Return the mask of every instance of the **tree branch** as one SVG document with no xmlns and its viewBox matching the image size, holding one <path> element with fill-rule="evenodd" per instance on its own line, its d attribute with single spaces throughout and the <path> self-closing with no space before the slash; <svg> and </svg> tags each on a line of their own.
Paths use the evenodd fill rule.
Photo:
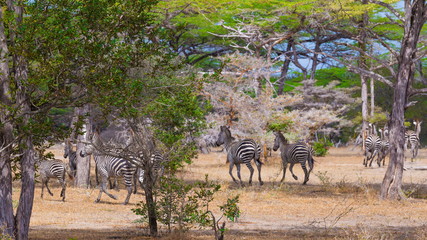
<svg viewBox="0 0 427 240">
<path fill-rule="evenodd" d="M 375 0 L 367 0 L 371 3 L 376 4 L 378 5 L 386 8 L 392 13 L 401 21 L 404 23 L 405 21 L 403 16 L 394 8 L 389 4 L 387 4 L 387 3 Z"/>
<path fill-rule="evenodd" d="M 384 77 L 372 71 L 360 68 L 360 67 L 354 65 L 343 61 L 335 57 L 324 52 L 318 52 L 318 54 L 321 54 L 330 58 L 331 58 L 347 67 L 349 70 L 359 74 L 362 74 L 372 78 L 383 83 L 384 83 L 393 88 L 394 86 L 393 82 L 392 82 Z M 302 45 L 300 45 L 308 51 L 314 53 L 314 51 L 310 49 L 309 49 Z"/>
</svg>

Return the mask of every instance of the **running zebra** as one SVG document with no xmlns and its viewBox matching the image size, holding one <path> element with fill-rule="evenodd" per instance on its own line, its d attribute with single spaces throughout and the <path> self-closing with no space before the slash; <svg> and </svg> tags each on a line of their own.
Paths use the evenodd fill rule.
<svg viewBox="0 0 427 240">
<path fill-rule="evenodd" d="M 232 173 L 234 165 L 236 165 L 238 178 L 239 178 L 241 186 L 243 186 L 240 173 L 240 164 L 246 164 L 250 172 L 249 185 L 253 184 L 252 183 L 252 178 L 254 170 L 251 164 L 253 158 L 258 170 L 259 175 L 259 179 L 260 185 L 264 185 L 261 179 L 261 170 L 262 162 L 260 161 L 261 149 L 259 145 L 255 141 L 251 139 L 246 139 L 238 141 L 233 141 L 234 138 L 231 135 L 229 128 L 225 126 L 221 126 L 217 141 L 216 140 L 217 147 L 225 143 L 225 148 L 227 152 L 227 162 L 229 162 L 229 173 L 235 183 L 237 182 Z"/>
<path fill-rule="evenodd" d="M 116 177 L 123 176 L 128 193 L 126 198 L 123 204 L 126 205 L 129 201 L 133 189 L 134 183 L 134 176 L 136 168 L 132 163 L 122 158 L 112 156 L 102 153 L 95 148 L 102 147 L 101 139 L 96 131 L 92 137 L 92 145 L 86 145 L 84 149 L 79 153 L 83 157 L 93 154 L 97 169 L 99 174 L 101 178 L 100 187 L 100 191 L 98 197 L 95 201 L 96 203 L 99 202 L 103 192 L 113 199 L 117 199 L 117 197 L 111 194 L 107 190 L 107 183 L 109 177 Z"/>
<path fill-rule="evenodd" d="M 76 175 L 77 169 L 77 156 L 76 151 L 73 150 L 73 147 L 69 139 L 68 138 L 65 142 L 64 153 L 63 157 L 66 159 L 68 156 L 69 160 L 68 164 L 73 177 L 77 176 Z"/>
<path fill-rule="evenodd" d="M 62 201 L 65 201 L 65 195 L 66 185 L 65 174 L 67 173 L 71 180 L 73 177 L 72 173 L 67 165 L 60 160 L 55 159 L 57 160 L 47 160 L 41 161 L 40 165 L 39 166 L 39 173 L 41 177 L 42 182 L 42 186 L 41 197 L 43 200 L 44 191 L 44 187 L 45 185 L 49 193 L 52 197 L 53 195 L 48 186 L 49 179 L 52 178 L 56 178 L 61 183 L 62 187 L 60 197 L 62 197 Z"/>
<path fill-rule="evenodd" d="M 274 143 L 273 150 L 276 151 L 280 148 L 282 161 L 283 171 L 283 175 L 281 181 L 282 182 L 284 181 L 287 167 L 287 164 L 290 163 L 290 167 L 289 169 L 294 179 L 298 181 L 298 177 L 293 173 L 293 165 L 299 163 L 304 171 L 305 176 L 303 184 L 304 186 L 309 180 L 309 176 L 314 167 L 313 150 L 310 146 L 302 142 L 300 142 L 293 144 L 289 144 L 287 140 L 281 132 L 274 132 L 275 138 Z M 307 162 L 309 166 L 309 171 L 307 171 L 306 164 Z"/>
<path fill-rule="evenodd" d="M 407 131 L 405 134 L 405 145 L 409 145 L 411 148 L 411 161 L 412 161 L 416 158 L 418 154 L 418 150 L 420 145 L 419 135 L 421 131 L 421 125 L 422 121 L 416 120 L 413 122 L 415 126 L 415 131 Z"/>
<path fill-rule="evenodd" d="M 380 167 L 381 165 L 381 160 L 382 162 L 382 166 L 386 165 L 385 164 L 385 159 L 388 154 L 389 154 L 390 144 L 388 138 L 389 140 L 389 136 L 388 129 L 385 125 L 384 129 L 380 129 L 379 131 L 380 131 L 381 140 L 380 149 L 379 149 L 377 162 Z"/>
<path fill-rule="evenodd" d="M 369 124 L 369 128 L 368 130 L 369 134 L 367 138 L 365 140 L 365 148 L 363 165 L 366 167 L 368 166 L 368 161 L 369 163 L 369 167 L 371 167 L 374 159 L 378 155 L 381 148 L 381 140 L 379 136 L 377 136 L 375 128 L 376 127 L 371 124 Z M 378 158 L 377 161 L 378 163 Z"/>
</svg>

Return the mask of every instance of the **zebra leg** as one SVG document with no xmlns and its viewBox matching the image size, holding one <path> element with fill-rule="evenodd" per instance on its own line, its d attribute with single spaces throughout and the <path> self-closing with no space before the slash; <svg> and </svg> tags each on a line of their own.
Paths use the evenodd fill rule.
<svg viewBox="0 0 427 240">
<path fill-rule="evenodd" d="M 282 183 L 284 181 L 286 172 L 287 166 L 288 163 L 286 162 L 284 163 L 283 164 L 283 175 L 281 181 Z"/>
<path fill-rule="evenodd" d="M 53 194 L 50 190 L 48 186 L 48 184 L 49 178 L 47 178 L 45 182 L 46 188 L 47 189 L 49 194 L 52 196 L 53 196 Z"/>
<path fill-rule="evenodd" d="M 132 178 L 133 182 L 133 194 L 136 194 L 137 192 L 137 183 L 138 179 L 136 178 L 138 178 L 137 174 L 137 170 L 135 170 L 135 171 Z"/>
<path fill-rule="evenodd" d="M 371 156 L 370 160 L 369 167 L 372 167 L 372 163 L 375 157 L 376 155 L 377 157 L 377 152 L 375 149 L 373 153 Z"/>
<path fill-rule="evenodd" d="M 133 188 L 132 183 L 129 187 L 128 185 L 127 188 L 128 193 L 126 198 L 123 204 L 123 205 L 127 205 L 129 201 L 131 195 L 133 191 Z"/>
<path fill-rule="evenodd" d="M 292 175 L 295 180 L 298 180 L 298 177 L 293 173 L 293 169 L 294 163 L 290 163 L 290 168 L 289 169 Z M 302 163 L 301 166 L 303 165 Z"/>
<path fill-rule="evenodd" d="M 44 194 L 44 190 L 45 180 L 46 182 L 45 178 L 42 178 L 42 183 L 41 198 L 43 199 Z"/>
<path fill-rule="evenodd" d="M 103 192 L 107 194 L 110 197 L 116 200 L 117 198 L 117 197 L 111 194 L 106 191 L 107 183 L 108 179 L 103 177 L 103 179 L 101 181 L 100 187 L 100 191 L 98 197 L 95 201 L 95 203 L 98 203 L 100 200 Z"/>
<path fill-rule="evenodd" d="M 242 181 L 240 172 L 241 166 L 240 164 L 236 164 L 237 171 L 237 175 L 240 181 L 240 185 L 243 187 L 244 185 Z"/>
<path fill-rule="evenodd" d="M 250 172 L 249 183 L 250 187 L 252 184 L 252 179 L 254 171 L 254 169 L 251 164 L 251 162 L 248 162 L 246 165 L 248 168 Z"/>
<path fill-rule="evenodd" d="M 232 180 L 236 183 L 238 183 L 236 179 L 234 177 L 232 173 L 233 167 L 234 167 L 234 163 L 230 162 L 229 169 L 229 173 L 232 178 Z"/>
<path fill-rule="evenodd" d="M 65 201 L 65 196 L 66 186 L 65 175 L 64 178 L 61 180 L 62 188 L 60 196 L 62 197 L 62 201 Z"/>
<path fill-rule="evenodd" d="M 264 184 L 261 178 L 261 169 L 262 165 L 257 161 L 255 161 L 255 165 L 256 164 L 259 175 L 259 179 L 260 185 L 263 185 Z"/>
<path fill-rule="evenodd" d="M 301 164 L 301 166 L 304 172 L 305 177 L 304 180 L 303 185 L 304 185 L 308 182 L 309 178 L 309 174 L 305 165 L 306 164 Z"/>
</svg>

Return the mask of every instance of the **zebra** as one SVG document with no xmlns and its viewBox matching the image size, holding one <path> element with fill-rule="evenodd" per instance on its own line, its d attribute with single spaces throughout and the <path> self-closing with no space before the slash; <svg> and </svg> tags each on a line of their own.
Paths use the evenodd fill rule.
<svg viewBox="0 0 427 240">
<path fill-rule="evenodd" d="M 52 197 L 53 195 L 48 186 L 49 179 L 52 178 L 56 178 L 61 183 L 62 187 L 61 194 L 60 192 L 60 197 L 62 197 L 62 201 L 65 201 L 65 195 L 66 185 L 65 174 L 67 173 L 70 179 L 73 179 L 73 175 L 68 165 L 61 161 L 61 160 L 56 159 L 54 160 L 44 160 L 40 162 L 39 169 L 39 173 L 41 177 L 42 183 L 41 197 L 43 200 L 44 191 L 44 187 L 45 185 L 49 193 Z"/>
<path fill-rule="evenodd" d="M 149 166 L 152 170 L 151 171 L 153 178 L 153 183 L 156 183 L 158 178 L 162 176 L 164 173 L 164 165 L 165 161 L 164 157 L 160 152 L 156 151 L 151 155 Z M 138 182 L 139 182 L 142 189 L 144 189 L 144 177 L 145 171 L 142 167 L 138 167 L 136 175 L 138 178 Z M 136 192 L 136 187 L 135 190 Z"/>
<path fill-rule="evenodd" d="M 314 167 L 314 161 L 313 156 L 314 152 L 312 147 L 303 142 L 299 142 L 294 144 L 289 144 L 287 140 L 281 132 L 277 131 L 278 132 L 274 132 L 275 138 L 274 143 L 273 150 L 276 151 L 280 148 L 281 154 L 283 171 L 283 175 L 281 181 L 282 183 L 285 179 L 285 176 L 288 162 L 290 165 L 289 169 L 294 179 L 298 181 L 298 177 L 293 173 L 293 168 L 294 164 L 299 163 L 304 171 L 305 176 L 303 184 L 304 186 L 309 180 L 309 176 Z M 307 162 L 309 166 L 309 171 L 307 171 L 306 164 Z"/>
<path fill-rule="evenodd" d="M 381 141 L 380 137 L 378 137 L 376 133 L 375 126 L 372 125 L 374 124 L 369 124 L 369 128 L 368 130 L 369 134 L 367 138 L 365 140 L 365 148 L 363 164 L 366 168 L 368 165 L 368 161 L 369 163 L 369 167 L 371 167 L 374 159 L 378 154 L 381 148 Z M 377 161 L 378 163 L 378 158 Z"/>
<path fill-rule="evenodd" d="M 380 149 L 379 149 L 377 162 L 380 167 L 381 165 L 381 160 L 382 162 L 382 166 L 386 165 L 385 164 L 385 159 L 389 152 L 390 146 L 389 139 L 388 141 L 389 136 L 388 129 L 385 125 L 384 129 L 380 129 L 379 131 L 380 131 L 381 140 Z"/>
<path fill-rule="evenodd" d="M 73 175 L 74 178 L 76 176 L 77 168 L 77 156 L 76 151 L 73 150 L 73 147 L 70 141 L 67 139 L 65 142 L 64 153 L 63 157 L 66 159 L 68 156 L 69 160 L 68 164 L 71 172 Z"/>
<path fill-rule="evenodd" d="M 250 172 L 249 185 L 253 184 L 252 183 L 252 178 L 254 170 L 251 164 L 251 160 L 254 159 L 256 165 L 258 170 L 259 175 L 259 179 L 260 185 L 263 185 L 263 182 L 261 178 L 261 167 L 263 163 L 260 161 L 261 149 L 259 145 L 255 141 L 251 139 L 246 139 L 238 141 L 233 141 L 234 138 L 231 135 L 229 128 L 225 126 L 220 126 L 220 132 L 218 138 L 216 142 L 217 146 L 224 144 L 227 152 L 227 162 L 229 162 L 229 173 L 234 182 L 237 183 L 237 180 L 233 177 L 232 171 L 235 164 L 237 168 L 237 174 L 240 181 L 240 185 L 244 186 L 241 179 L 240 170 L 240 164 L 246 164 Z"/>
<path fill-rule="evenodd" d="M 109 177 L 114 177 L 123 176 L 128 193 L 126 198 L 123 204 L 126 205 L 129 201 L 131 195 L 133 191 L 134 181 L 134 176 L 136 171 L 136 167 L 132 163 L 125 159 L 101 153 L 96 147 L 102 147 L 101 140 L 99 136 L 99 133 L 95 132 L 92 137 L 92 145 L 86 145 L 80 153 L 81 157 L 84 157 L 93 154 L 96 165 L 96 167 L 101 178 L 100 187 L 100 191 L 98 197 L 95 201 L 95 204 L 99 202 L 103 192 L 113 199 L 117 199 L 117 197 L 109 193 L 106 188 L 107 182 Z"/>
<path fill-rule="evenodd" d="M 418 150 L 420 145 L 419 135 L 421 131 L 421 125 L 422 121 L 416 120 L 412 123 L 415 125 L 415 131 L 409 131 L 405 132 L 405 146 L 409 145 L 411 148 L 411 161 L 412 161 L 416 158 L 418 154 Z M 407 147 L 404 148 L 407 149 Z"/>
</svg>

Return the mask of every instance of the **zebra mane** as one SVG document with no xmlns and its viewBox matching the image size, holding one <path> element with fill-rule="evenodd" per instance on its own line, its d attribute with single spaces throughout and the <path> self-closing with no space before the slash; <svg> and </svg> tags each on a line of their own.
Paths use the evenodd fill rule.
<svg viewBox="0 0 427 240">
<path fill-rule="evenodd" d="M 221 128 L 221 132 L 222 131 L 226 134 L 227 138 L 234 140 L 235 138 L 231 136 L 231 132 L 228 127 L 224 126 L 219 127 Z"/>
<path fill-rule="evenodd" d="M 276 131 L 278 132 L 275 132 L 276 137 L 278 137 L 281 142 L 287 144 L 288 141 L 287 140 L 284 136 L 280 131 Z"/>
</svg>

